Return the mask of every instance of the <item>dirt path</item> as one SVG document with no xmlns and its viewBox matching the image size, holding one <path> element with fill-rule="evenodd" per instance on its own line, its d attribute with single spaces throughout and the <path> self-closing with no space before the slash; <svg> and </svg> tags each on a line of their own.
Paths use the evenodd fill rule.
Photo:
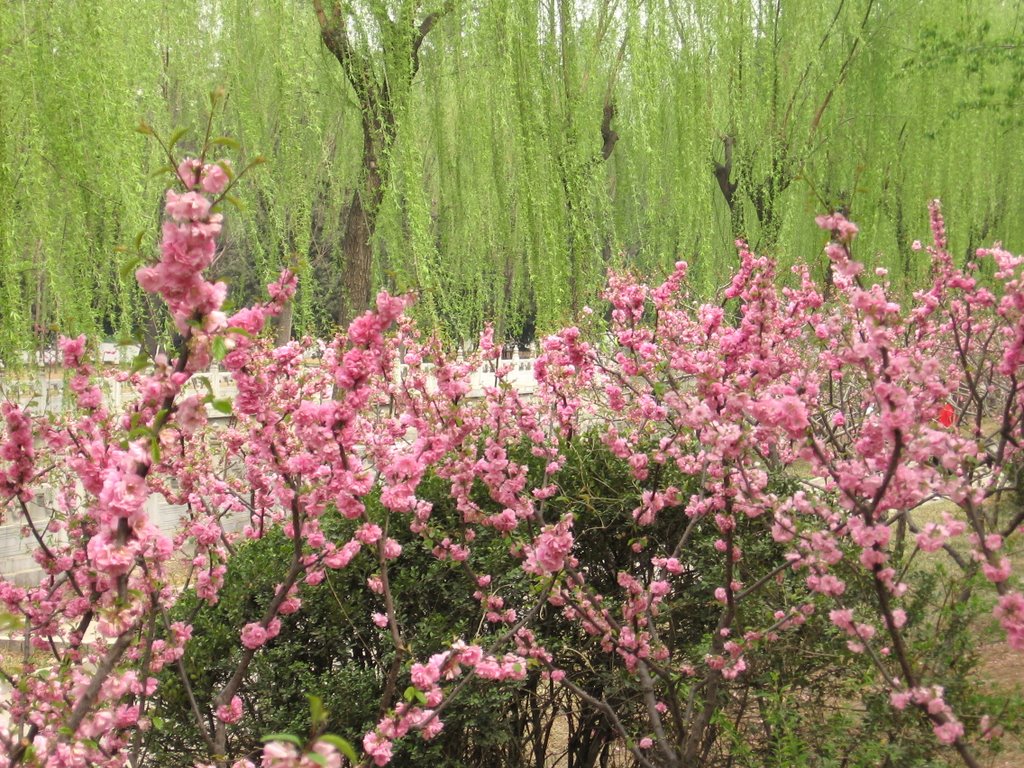
<svg viewBox="0 0 1024 768">
<path fill-rule="evenodd" d="M 1024 692 L 1024 653 L 1011 648 L 1004 641 L 983 646 L 980 650 L 982 660 L 980 670 L 982 680 L 990 686 L 990 690 L 997 693 Z M 1003 751 L 988 758 L 985 764 L 993 768 L 1021 768 L 1024 764 L 1024 742 L 1018 737 L 1008 736 L 1003 739 Z"/>
</svg>

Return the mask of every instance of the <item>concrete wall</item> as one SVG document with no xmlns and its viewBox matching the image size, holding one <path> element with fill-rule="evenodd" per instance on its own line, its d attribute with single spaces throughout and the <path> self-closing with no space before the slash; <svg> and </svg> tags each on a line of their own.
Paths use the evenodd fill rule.
<svg viewBox="0 0 1024 768">
<path fill-rule="evenodd" d="M 34 559 L 33 554 L 37 548 L 35 539 L 30 530 L 26 537 L 21 534 L 27 528 L 21 515 L 15 517 L 11 508 L 11 516 L 0 527 L 0 576 L 20 586 L 33 586 L 39 583 L 44 573 Z M 160 494 L 153 494 L 147 502 L 146 509 L 151 518 L 160 530 L 171 536 L 175 533 L 185 508 L 180 505 L 170 505 Z M 31 502 L 29 509 L 37 529 L 42 533 L 49 519 L 49 512 L 39 505 Z M 64 535 L 44 534 L 47 543 L 65 541 Z"/>
</svg>

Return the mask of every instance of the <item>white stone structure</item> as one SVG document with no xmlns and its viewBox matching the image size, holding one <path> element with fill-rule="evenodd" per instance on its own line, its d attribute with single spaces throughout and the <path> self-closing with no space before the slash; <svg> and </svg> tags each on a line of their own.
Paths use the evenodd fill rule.
<svg viewBox="0 0 1024 768">
<path fill-rule="evenodd" d="M 0 372 L 0 398 L 6 397 L 36 412 L 43 411 L 58 413 L 65 409 L 65 399 L 68 395 L 65 372 L 51 365 L 21 375 L 4 377 Z M 0 575 L 23 586 L 37 583 L 42 573 L 32 556 L 36 546 L 34 537 L 21 535 L 26 523 L 15 508 L 9 508 L 5 519 L 0 524 Z M 203 395 L 210 391 L 216 399 L 233 400 L 237 391 L 230 373 L 214 369 L 194 377 L 187 385 Z M 497 362 L 508 369 L 505 380 L 523 394 L 532 394 L 536 386 L 533 358 L 520 358 L 517 350 L 511 357 Z M 179 523 L 183 507 L 169 505 L 162 496 L 154 494 L 147 503 L 147 509 L 159 528 L 169 534 L 173 533 Z M 103 385 L 108 410 L 117 413 L 134 401 L 135 393 L 130 386 L 109 378 Z M 482 397 L 485 388 L 495 384 L 495 370 L 493 362 L 473 372 L 470 378 L 471 390 L 468 397 Z M 129 364 L 139 350 L 106 344 L 101 346 L 101 361 L 110 364 Z M 39 531 L 43 531 L 49 519 L 44 500 L 40 498 L 28 506 Z M 230 418 L 207 405 L 208 416 L 212 421 Z"/>
</svg>

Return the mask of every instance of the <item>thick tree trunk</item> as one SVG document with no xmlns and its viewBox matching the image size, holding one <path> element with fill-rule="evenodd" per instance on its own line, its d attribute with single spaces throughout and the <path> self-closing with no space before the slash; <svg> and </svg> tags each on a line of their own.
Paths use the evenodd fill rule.
<svg viewBox="0 0 1024 768">
<path fill-rule="evenodd" d="M 373 115 L 364 114 L 363 123 L 364 144 L 363 151 L 363 177 L 362 186 L 354 190 L 351 202 L 347 210 L 342 248 L 342 266 L 341 289 L 337 319 L 340 326 L 344 327 L 371 306 L 373 274 L 372 238 L 376 229 L 377 217 L 385 189 L 384 178 L 380 168 L 378 146 L 387 146 L 393 136 L 384 124 Z"/>
<path fill-rule="evenodd" d="M 288 344 L 291 339 L 293 320 L 293 307 L 294 297 L 287 301 L 277 319 L 275 331 L 275 346 L 280 347 Z"/>
<path fill-rule="evenodd" d="M 337 311 L 337 322 L 343 327 L 370 306 L 372 289 L 372 239 L 385 186 L 387 151 L 394 142 L 397 129 L 393 82 L 389 82 L 387 63 L 382 78 L 375 73 L 372 52 L 351 41 L 347 26 L 351 9 L 337 0 L 326 9 L 322 0 L 312 0 L 321 31 L 323 42 L 338 60 L 358 100 L 362 116 L 364 140 L 362 184 L 354 192 L 345 223 L 342 250 L 341 294 Z M 424 39 L 441 17 L 453 7 L 453 2 L 448 0 L 441 11 L 430 13 L 414 28 L 411 36 L 397 34 L 398 24 L 385 18 L 381 30 L 381 54 L 384 62 L 408 60 L 408 67 L 400 73 L 405 86 L 410 85 L 419 67 L 419 51 Z"/>
<path fill-rule="evenodd" d="M 344 327 L 354 318 L 370 307 L 372 284 L 372 254 L 371 239 L 376 223 L 376 210 L 368 211 L 363 204 L 364 190 L 353 191 L 352 201 L 348 209 L 342 248 L 343 267 L 342 280 L 342 288 L 337 317 L 339 324 Z"/>
</svg>

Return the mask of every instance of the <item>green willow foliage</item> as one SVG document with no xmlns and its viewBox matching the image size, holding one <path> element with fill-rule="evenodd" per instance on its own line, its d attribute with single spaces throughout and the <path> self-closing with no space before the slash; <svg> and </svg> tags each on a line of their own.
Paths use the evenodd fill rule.
<svg viewBox="0 0 1024 768">
<path fill-rule="evenodd" d="M 866 233 L 859 255 L 911 284 L 927 266 L 908 247 L 925 229 L 927 200 L 940 196 L 964 259 L 980 244 L 1000 237 L 1014 250 L 1024 245 L 1024 108 L 1024 4 L 1019 0 L 458 0 L 346 2 L 346 29 L 378 81 L 394 85 L 395 139 L 380 161 L 385 181 L 372 244 L 376 285 L 419 292 L 418 312 L 453 340 L 470 336 L 491 319 L 504 337 L 550 329 L 594 301 L 608 266 L 658 273 L 680 257 L 689 260 L 698 290 L 711 294 L 735 261 L 732 241 L 741 235 L 762 250 L 825 268 L 812 215 L 827 208 L 845 209 Z M 205 126 L 208 91 L 222 85 L 229 95 L 215 129 L 239 140 L 241 161 L 262 154 L 268 162 L 240 184 L 245 210 L 233 216 L 219 270 L 245 299 L 284 264 L 295 265 L 304 280 L 295 307 L 296 332 L 325 333 L 335 319 L 345 267 L 342 245 L 348 206 L 365 178 L 360 104 L 338 61 L 324 46 L 311 3 L 294 0 L 95 0 L 11 0 L 0 11 L 0 353 L 43 344 L 51 326 L 114 337 L 160 332 L 147 326 L 148 309 L 114 250 L 144 232 L 143 247 L 153 247 L 161 192 L 146 176 L 163 162 L 157 146 L 131 130 L 143 118 L 166 136 L 177 126 Z M 409 64 L 390 54 L 432 12 L 441 16 L 424 40 L 411 86 L 400 75 Z M 186 151 L 199 141 L 193 133 L 179 145 Z"/>
</svg>

